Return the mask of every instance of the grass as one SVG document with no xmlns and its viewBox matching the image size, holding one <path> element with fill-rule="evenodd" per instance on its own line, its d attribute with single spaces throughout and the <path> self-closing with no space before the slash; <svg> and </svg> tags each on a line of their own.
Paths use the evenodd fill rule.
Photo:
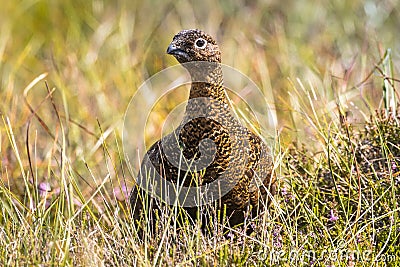
<svg viewBox="0 0 400 267">
<path fill-rule="evenodd" d="M 395 33 L 399 27 L 399 11 L 395 2 L 369 1 L 278 1 L 261 2 L 206 1 L 202 4 L 185 1 L 39 1 L 5 2 L 0 11 L 1 146 L 0 181 L 0 265 L 9 266 L 130 266 L 173 265 L 291 266 L 395 266 L 399 265 L 399 129 L 397 110 L 398 61 L 399 39 Z M 272 114 L 278 121 L 273 145 L 275 172 L 279 180 L 278 193 L 269 209 L 247 224 L 256 230 L 249 236 L 236 229 L 224 237 L 222 224 L 216 224 L 211 235 L 202 235 L 199 225 L 175 220 L 178 209 L 168 208 L 161 214 L 157 234 L 140 240 L 125 200 L 127 192 L 133 183 L 137 168 L 126 160 L 122 138 L 123 117 L 131 97 L 144 81 L 165 68 L 177 63 L 164 52 L 173 35 L 181 29 L 193 27 L 204 29 L 217 37 L 223 52 L 223 63 L 236 68 L 251 78 L 263 92 Z M 146 124 L 146 141 L 148 145 L 160 136 L 160 126 L 170 111 L 184 99 L 183 91 L 174 90 L 158 103 Z M 143 138 L 143 129 L 131 129 L 132 140 Z M 136 107 L 137 116 L 148 116 L 141 114 L 145 104 Z"/>
</svg>

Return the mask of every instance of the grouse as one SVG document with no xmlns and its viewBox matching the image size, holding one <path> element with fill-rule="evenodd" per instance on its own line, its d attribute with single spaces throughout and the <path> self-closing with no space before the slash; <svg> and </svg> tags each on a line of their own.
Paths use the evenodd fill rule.
<svg viewBox="0 0 400 267">
<path fill-rule="evenodd" d="M 199 206 L 214 204 L 227 218 L 231 227 L 243 223 L 247 211 L 251 208 L 252 213 L 263 208 L 259 203 L 265 203 L 269 200 L 268 196 L 275 194 L 275 180 L 272 174 L 272 160 L 269 150 L 260 137 L 242 125 L 235 116 L 231 107 L 223 85 L 223 77 L 221 64 L 221 53 L 215 40 L 208 34 L 198 29 L 183 30 L 175 35 L 167 50 L 168 54 L 173 55 L 190 74 L 192 82 L 188 101 L 182 122 L 174 131 L 152 145 L 143 158 L 140 170 L 130 196 L 130 202 L 134 219 L 139 219 L 143 214 L 144 207 L 151 210 L 158 209 L 161 203 L 172 205 L 181 205 L 193 219 L 198 218 Z M 157 205 L 154 200 L 154 199 L 160 200 Z"/>
</svg>

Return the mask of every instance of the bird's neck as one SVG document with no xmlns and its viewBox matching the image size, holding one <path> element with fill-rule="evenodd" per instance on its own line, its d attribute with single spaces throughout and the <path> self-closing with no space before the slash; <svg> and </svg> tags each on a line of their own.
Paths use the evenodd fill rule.
<svg viewBox="0 0 400 267">
<path fill-rule="evenodd" d="M 228 103 L 224 88 L 223 88 L 222 84 L 216 84 L 204 82 L 192 82 L 192 85 L 190 90 L 189 99 L 204 98 L 211 98 L 223 103 Z"/>
<path fill-rule="evenodd" d="M 224 89 L 222 70 L 219 64 L 209 68 L 203 68 L 196 70 L 192 69 L 188 69 L 191 75 L 192 85 L 190 90 L 189 99 L 186 108 L 183 121 L 183 125 L 188 121 L 194 118 L 204 117 L 211 119 L 217 119 L 221 123 L 226 120 L 231 120 L 230 108 L 228 98 Z M 194 129 L 192 130 L 196 131 L 199 129 Z"/>
<path fill-rule="evenodd" d="M 220 64 L 212 63 L 207 62 L 200 65 L 194 65 L 190 68 L 188 70 L 191 76 L 192 83 L 189 96 L 189 99 L 202 98 L 211 98 L 216 100 L 222 103 L 228 103 L 226 94 L 223 85 L 223 76 L 222 69 Z"/>
</svg>

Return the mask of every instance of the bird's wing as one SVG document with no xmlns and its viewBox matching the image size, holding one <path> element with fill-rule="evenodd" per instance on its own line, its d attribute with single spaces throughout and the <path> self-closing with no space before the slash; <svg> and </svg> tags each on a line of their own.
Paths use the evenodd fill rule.
<svg viewBox="0 0 400 267">
<path fill-rule="evenodd" d="M 250 158 L 248 171 L 247 174 L 251 180 L 249 189 L 250 195 L 250 201 L 253 206 L 257 205 L 259 198 L 266 200 L 269 194 L 275 195 L 275 181 L 273 177 L 273 164 L 269 149 L 259 136 L 254 133 L 249 131 L 248 135 L 252 153 L 253 154 Z"/>
</svg>

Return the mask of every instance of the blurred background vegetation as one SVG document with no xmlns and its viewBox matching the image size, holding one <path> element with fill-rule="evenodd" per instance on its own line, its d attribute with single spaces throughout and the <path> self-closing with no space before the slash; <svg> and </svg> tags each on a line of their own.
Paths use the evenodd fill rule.
<svg viewBox="0 0 400 267">
<path fill-rule="evenodd" d="M 7 266 L 17 260 L 28 265 L 40 263 L 100 266 L 96 261 L 125 266 L 125 262 L 159 263 L 196 263 L 203 256 L 209 265 L 236 262 L 243 265 L 249 262 L 249 255 L 265 265 L 258 255 L 268 253 L 270 248 L 333 249 L 342 248 L 334 243 L 342 239 L 358 250 L 387 248 L 398 250 L 398 226 L 398 154 L 399 118 L 383 119 L 367 124 L 364 131 L 354 133 L 344 126 L 344 118 L 354 126 L 361 125 L 375 110 L 384 108 L 383 87 L 397 89 L 399 68 L 400 34 L 400 5 L 396 0 L 312 1 L 299 0 L 233 1 L 138 1 L 80 0 L 74 1 L 26 0 L 22 1 L 2 1 L 0 11 L 0 144 L 0 257 Z M 132 230 L 133 224 L 123 216 L 129 214 L 124 197 L 134 180 L 122 153 L 121 128 L 125 111 L 132 96 L 145 80 L 167 67 L 177 64 L 176 60 L 164 52 L 176 32 L 188 28 L 200 28 L 216 37 L 222 51 L 222 62 L 246 74 L 258 85 L 277 118 L 276 171 L 282 180 L 273 208 L 264 213 L 257 225 L 261 229 L 254 238 L 243 235 L 231 242 L 222 236 L 215 239 L 194 235 L 191 227 L 177 243 L 175 231 L 166 225 L 164 234 L 142 244 Z M 177 89 L 155 107 L 146 130 L 149 140 L 157 139 L 163 121 L 171 109 L 187 96 Z M 383 162 L 385 175 L 353 172 L 358 166 L 364 167 L 377 158 Z M 138 105 L 131 116 L 144 116 L 142 107 Z M 131 136 L 143 135 L 143 129 L 132 129 Z M 396 148 L 394 153 L 386 152 L 387 142 Z M 361 156 L 355 153 L 355 145 L 360 144 Z M 298 146 L 291 146 L 291 142 L 304 143 Z M 384 161 L 394 155 L 396 161 Z M 364 154 L 374 154 L 367 159 Z"/>
<path fill-rule="evenodd" d="M 60 156 L 62 152 L 81 177 L 103 177 L 110 172 L 118 172 L 118 168 L 105 165 L 105 158 L 109 157 L 118 163 L 120 127 L 125 110 L 133 93 L 147 78 L 161 70 L 177 63 L 174 58 L 166 55 L 165 50 L 174 34 L 184 28 L 200 28 L 217 37 L 223 54 L 223 63 L 238 69 L 257 83 L 276 112 L 278 122 L 277 129 L 283 141 L 289 143 L 298 139 L 312 145 L 316 137 L 311 124 L 301 115 L 311 111 L 310 100 L 316 113 L 329 123 L 338 119 L 338 106 L 355 121 L 364 119 L 373 110 L 381 105 L 382 94 L 381 73 L 373 71 L 387 49 L 391 49 L 395 70 L 399 65 L 399 42 L 400 16 L 398 2 L 393 0 L 381 1 L 294 1 L 286 0 L 274 1 L 120 1 L 49 1 L 4 1 L 0 10 L 0 59 L 1 98 L 0 109 L 3 119 L 1 130 L 1 168 L 3 182 L 16 186 L 15 179 L 21 177 L 22 170 L 35 172 L 39 180 L 47 180 L 59 174 Z M 45 72 L 49 75 L 36 83 L 27 93 L 25 102 L 24 90 L 36 77 Z M 36 170 L 28 170 L 27 146 L 34 155 Z M 104 154 L 99 137 L 103 132 L 110 151 Z M 49 90 L 54 89 L 51 103 L 44 80 L 48 82 Z M 67 144 L 63 152 L 56 148 L 56 142 Z M 7 136 L 11 128 L 15 138 L 14 145 Z M 33 117 L 27 103 L 38 113 Z M 140 107 L 137 107 L 137 116 L 142 116 Z M 161 109 L 159 116 L 161 121 L 164 115 Z M 158 131 L 154 126 L 150 136 Z M 15 157 L 16 148 L 21 158 Z"/>
</svg>

